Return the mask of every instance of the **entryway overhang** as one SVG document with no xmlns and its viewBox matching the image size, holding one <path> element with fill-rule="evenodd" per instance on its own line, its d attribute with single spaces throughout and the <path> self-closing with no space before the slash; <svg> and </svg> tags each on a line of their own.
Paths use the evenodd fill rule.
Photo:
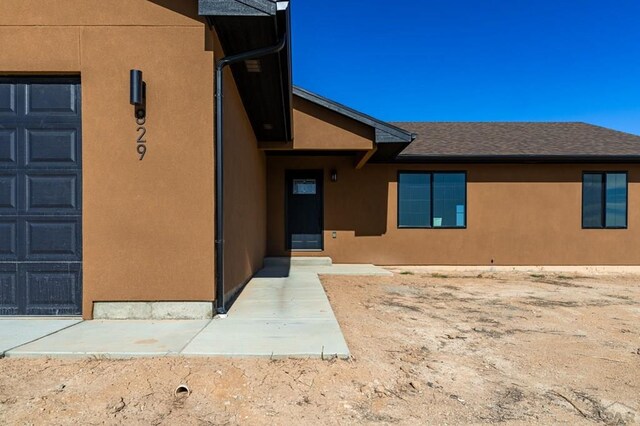
<svg viewBox="0 0 640 426">
<path fill-rule="evenodd" d="M 415 135 L 405 130 L 370 116 L 339 103 L 299 87 L 293 87 L 293 93 L 294 95 L 357 121 L 373 128 L 374 132 L 374 145 L 372 150 L 359 154 L 357 158 L 357 162 L 356 166 L 363 165 L 368 161 L 388 161 L 393 159 L 414 140 Z"/>
<path fill-rule="evenodd" d="M 293 142 L 285 143 L 262 142 L 259 147 L 273 155 L 353 155 L 355 168 L 361 168 L 368 162 L 385 162 L 392 161 L 414 140 L 416 135 L 403 129 L 375 118 L 302 88 L 293 86 L 293 102 L 295 121 Z"/>
</svg>

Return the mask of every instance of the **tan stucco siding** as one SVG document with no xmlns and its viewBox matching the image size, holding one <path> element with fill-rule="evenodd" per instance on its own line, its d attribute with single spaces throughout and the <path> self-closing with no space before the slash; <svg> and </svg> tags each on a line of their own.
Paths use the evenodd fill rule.
<svg viewBox="0 0 640 426">
<path fill-rule="evenodd" d="M 198 25 L 205 20 L 197 15 L 198 6 L 197 1 L 170 0 L 23 0 L 1 0 L 0 5 L 0 26 L 153 26 L 191 26 Z"/>
<path fill-rule="evenodd" d="M 81 0 L 73 1 L 22 0 L 0 2 L 0 73 L 34 75 L 71 72 L 80 76 L 82 84 L 83 216 L 83 316 L 89 318 L 93 301 L 181 300 L 214 300 L 213 262 L 213 68 L 212 35 L 197 15 L 194 5 L 188 7 L 189 17 L 175 11 L 185 11 L 184 4 L 193 2 L 127 0 L 106 2 Z M 137 127 L 129 100 L 129 71 L 133 68 L 142 69 L 147 84 L 146 157 L 140 162 L 136 149 Z"/>
<path fill-rule="evenodd" d="M 292 143 L 272 142 L 264 142 L 260 144 L 261 148 L 267 150 L 359 150 L 365 151 L 373 148 L 375 133 L 373 128 L 347 117 L 312 103 L 304 99 L 294 96 L 293 101 L 293 119 L 294 139 Z"/>
<path fill-rule="evenodd" d="M 264 153 L 260 150 L 229 68 L 227 66 L 224 77 L 224 221 L 225 294 L 229 294 L 248 281 L 255 272 L 262 267 L 266 249 L 266 158 Z M 216 39 L 215 45 L 216 57 L 222 56 L 223 52 Z"/>
<path fill-rule="evenodd" d="M 370 164 L 356 171 L 351 157 L 268 157 L 268 255 L 288 255 L 284 249 L 284 170 L 289 169 L 324 169 L 324 238 L 325 250 L 313 255 L 330 256 L 335 262 L 350 263 L 453 265 L 492 265 L 521 265 L 640 265 L 640 165 L 579 165 L 491 165 L 380 165 Z M 397 229 L 397 176 L 398 170 L 459 170 L 467 172 L 467 229 Z M 582 188 L 582 172 L 588 170 L 625 170 L 629 172 L 628 230 L 587 230 L 581 228 Z M 332 168 L 338 169 L 338 182 L 330 182 L 328 171 Z M 331 238 L 334 230 L 337 238 Z"/>
</svg>

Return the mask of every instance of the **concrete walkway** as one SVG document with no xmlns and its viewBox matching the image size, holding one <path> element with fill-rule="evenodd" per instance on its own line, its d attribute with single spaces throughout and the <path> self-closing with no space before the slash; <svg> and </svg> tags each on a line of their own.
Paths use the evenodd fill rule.
<svg viewBox="0 0 640 426">
<path fill-rule="evenodd" d="M 81 322 L 81 319 L 43 319 L 21 318 L 9 318 L 5 319 L 0 319 L 0 358 L 8 351 L 15 348 L 37 340 L 77 324 Z"/>
<path fill-rule="evenodd" d="M 38 357 L 45 356 L 68 357 L 99 356 L 113 358 L 163 356 L 293 357 L 349 357 L 349 350 L 317 274 L 360 275 L 391 275 L 387 270 L 370 265 L 331 265 L 326 263 L 308 264 L 286 264 L 266 262 L 267 266 L 256 274 L 230 309 L 228 317 L 209 320 L 186 320 L 144 321 L 116 320 L 86 321 L 55 332 L 40 339 L 9 350 L 4 355 L 8 357 Z M 0 320 L 0 340 L 3 335 L 2 324 Z M 52 323 L 57 320 L 38 320 Z"/>
</svg>

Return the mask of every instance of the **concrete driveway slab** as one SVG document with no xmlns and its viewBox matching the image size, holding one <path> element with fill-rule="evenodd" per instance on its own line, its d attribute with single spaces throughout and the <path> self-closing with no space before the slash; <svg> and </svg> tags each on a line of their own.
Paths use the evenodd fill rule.
<svg viewBox="0 0 640 426">
<path fill-rule="evenodd" d="M 0 319 L 0 357 L 9 350 L 36 340 L 57 332 L 82 322 L 82 319 L 52 319 L 12 318 L 10 319 Z"/>
<path fill-rule="evenodd" d="M 172 320 L 156 321 L 134 320 L 95 320 L 87 321 L 36 341 L 6 352 L 5 357 L 37 357 L 44 356 L 67 357 L 78 357 L 95 356 L 113 358 L 128 358 L 137 357 L 178 355 L 194 336 L 202 330 L 211 320 Z"/>
</svg>

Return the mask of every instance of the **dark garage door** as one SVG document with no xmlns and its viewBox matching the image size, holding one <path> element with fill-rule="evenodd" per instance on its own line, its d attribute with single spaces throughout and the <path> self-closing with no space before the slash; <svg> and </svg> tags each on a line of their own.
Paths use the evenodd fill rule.
<svg viewBox="0 0 640 426">
<path fill-rule="evenodd" d="M 60 78 L 14 78 L 0 77 L 0 315 L 76 315 L 81 313 L 82 258 L 81 217 L 82 204 L 80 83 L 78 79 Z"/>
</svg>

